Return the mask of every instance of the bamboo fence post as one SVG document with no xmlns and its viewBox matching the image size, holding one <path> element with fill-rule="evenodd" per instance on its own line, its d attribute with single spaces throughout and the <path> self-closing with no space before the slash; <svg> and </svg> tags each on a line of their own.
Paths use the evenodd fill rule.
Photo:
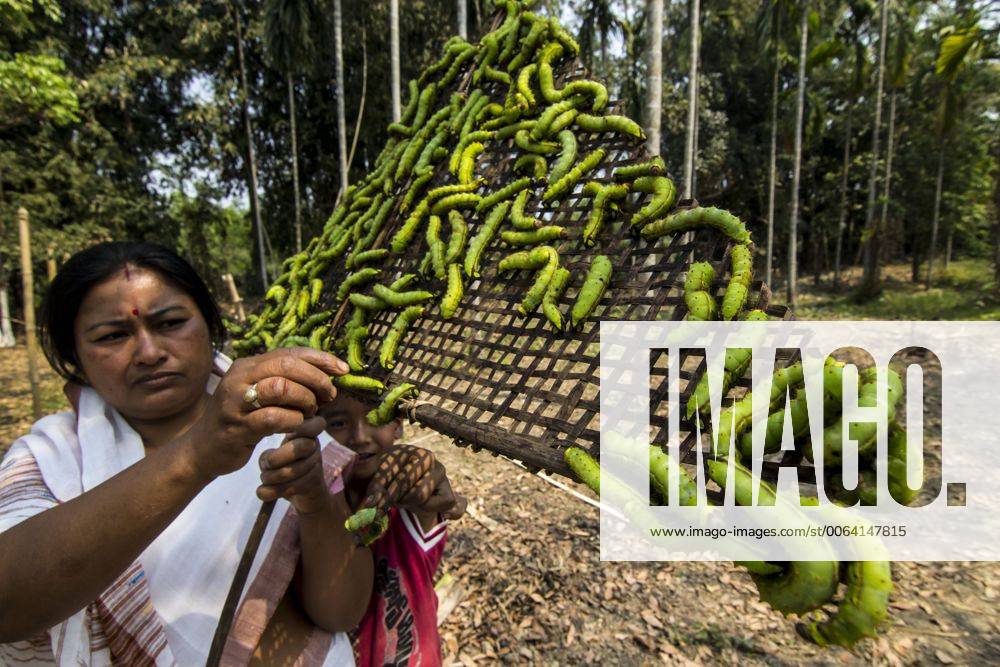
<svg viewBox="0 0 1000 667">
<path fill-rule="evenodd" d="M 232 274 L 227 273 L 222 276 L 224 282 L 229 290 L 230 298 L 236 308 L 238 320 L 242 325 L 246 320 L 246 316 L 243 304 L 243 301 L 239 294 Z"/>
<path fill-rule="evenodd" d="M 47 248 L 47 272 L 48 280 L 50 284 L 54 281 L 57 271 L 57 266 L 53 246 L 49 245 Z"/>
<path fill-rule="evenodd" d="M 27 346 L 29 381 L 31 386 L 33 414 L 36 420 L 42 418 L 38 372 L 36 361 L 37 346 L 34 299 L 33 276 L 31 259 L 29 215 L 26 209 L 22 207 L 18 209 L 18 219 L 22 280 L 24 318 Z"/>
</svg>

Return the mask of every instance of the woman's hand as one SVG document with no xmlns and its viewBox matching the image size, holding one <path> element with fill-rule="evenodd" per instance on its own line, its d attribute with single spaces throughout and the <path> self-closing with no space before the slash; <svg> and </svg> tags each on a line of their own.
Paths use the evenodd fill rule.
<svg viewBox="0 0 1000 667">
<path fill-rule="evenodd" d="M 336 392 L 329 376 L 348 373 L 349 367 L 336 357 L 322 351 L 306 348 L 288 348 L 234 361 L 209 401 L 205 411 L 188 433 L 199 473 L 214 477 L 238 470 L 246 464 L 255 446 L 262 438 L 275 433 L 292 432 L 316 413 L 317 407 L 333 399 Z M 248 403 L 244 397 L 250 386 L 256 386 L 257 404 Z"/>
<path fill-rule="evenodd" d="M 307 420 L 277 448 L 265 451 L 259 458 L 262 483 L 256 493 L 262 501 L 270 501 L 287 497 L 299 515 L 312 514 L 328 508 L 330 493 L 325 479 L 320 448 L 316 438 L 324 428 L 326 423 L 322 417 L 314 417 Z"/>
<path fill-rule="evenodd" d="M 358 509 L 377 507 L 383 510 L 390 506 L 404 507 L 417 512 L 440 515 L 443 519 L 457 519 L 463 515 L 468 502 L 465 498 L 453 492 L 444 467 L 429 450 L 410 445 L 398 445 L 379 455 L 379 464 L 367 486 L 365 497 Z"/>
</svg>

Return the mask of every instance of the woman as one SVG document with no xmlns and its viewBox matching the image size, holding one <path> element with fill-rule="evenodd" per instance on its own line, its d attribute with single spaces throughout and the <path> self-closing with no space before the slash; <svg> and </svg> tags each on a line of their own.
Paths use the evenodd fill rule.
<svg viewBox="0 0 1000 667">
<path fill-rule="evenodd" d="M 225 648 L 224 663 L 351 664 L 353 660 L 345 632 L 355 626 L 365 610 L 373 586 L 372 557 L 342 527 L 351 510 L 345 502 L 340 472 L 353 455 L 326 436 L 316 410 L 336 396 L 329 376 L 348 372 L 346 364 L 330 354 L 298 347 L 231 362 L 216 351 L 224 335 L 219 312 L 205 286 L 189 264 L 169 250 L 149 244 L 107 243 L 80 252 L 66 263 L 48 290 L 41 337 L 52 366 L 65 378 L 74 410 L 43 418 L 10 447 L 0 471 L 0 660 L 69 664 L 204 664 L 231 580 L 262 500 L 279 500 L 254 564 Z M 409 480 L 422 478 L 423 461 L 409 460 L 376 474 L 371 483 L 394 489 L 388 505 L 409 493 L 411 505 L 431 495 L 415 493 Z"/>
</svg>

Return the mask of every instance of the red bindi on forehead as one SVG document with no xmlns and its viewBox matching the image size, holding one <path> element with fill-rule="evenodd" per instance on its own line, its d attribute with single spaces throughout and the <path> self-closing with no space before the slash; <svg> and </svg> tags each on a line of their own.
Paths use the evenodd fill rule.
<svg viewBox="0 0 1000 667">
<path fill-rule="evenodd" d="M 133 316 L 138 317 L 139 315 L 139 311 L 137 308 L 133 308 L 132 311 L 131 310 Z"/>
</svg>

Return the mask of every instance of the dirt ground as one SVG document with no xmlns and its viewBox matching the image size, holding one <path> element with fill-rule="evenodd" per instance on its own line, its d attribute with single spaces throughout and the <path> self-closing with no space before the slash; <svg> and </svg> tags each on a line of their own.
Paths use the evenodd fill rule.
<svg viewBox="0 0 1000 667">
<path fill-rule="evenodd" d="M 502 458 L 458 448 L 434 432 L 407 427 L 406 440 L 431 448 L 446 466 L 457 490 L 469 498 L 470 512 L 452 525 L 443 570 L 454 578 L 454 588 L 442 594 L 443 605 L 457 603 L 441 626 L 447 665 L 506 664 L 765 664 L 769 665 L 914 664 L 1000 664 L 1000 563 L 895 563 L 889 622 L 879 639 L 862 642 L 854 654 L 842 649 L 820 649 L 797 636 L 793 619 L 786 619 L 758 600 L 755 587 L 745 572 L 729 563 L 601 563 L 598 556 L 598 510 L 564 490 Z M 0 451 L 33 422 L 24 349 L 0 350 Z M 64 405 L 57 377 L 44 365 L 43 375 L 44 412 L 52 412 Z M 590 495 L 582 486 L 559 480 L 583 495 Z"/>
</svg>

